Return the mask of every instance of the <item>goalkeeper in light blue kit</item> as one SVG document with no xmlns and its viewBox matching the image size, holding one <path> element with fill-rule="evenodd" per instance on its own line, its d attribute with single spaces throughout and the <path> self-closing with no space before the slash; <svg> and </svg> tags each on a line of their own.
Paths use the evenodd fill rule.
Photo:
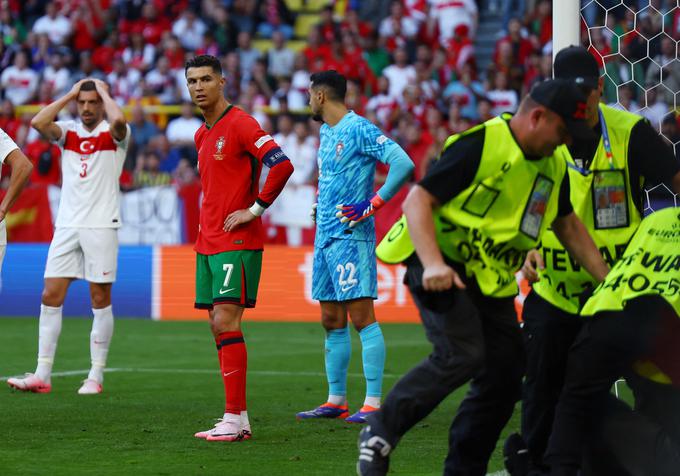
<svg viewBox="0 0 680 476">
<path fill-rule="evenodd" d="M 367 416 L 380 408 L 385 352 L 385 346 L 382 332 L 375 318 L 373 300 L 377 298 L 377 268 L 375 250 L 375 229 L 372 215 L 396 194 L 412 174 L 415 166 L 402 148 L 386 136 L 371 122 L 345 107 L 346 79 L 335 70 L 312 74 L 310 89 L 310 105 L 314 119 L 322 122 L 318 155 L 319 175 L 318 201 L 313 212 L 317 225 L 314 253 L 312 298 L 320 301 L 322 325 L 326 331 L 325 348 L 325 362 L 329 391 L 328 401 L 313 410 L 297 413 L 297 419 L 324 418 L 341 418 L 352 423 L 364 423 Z M 366 398 L 360 410 L 350 416 L 346 394 L 347 371 L 351 353 L 348 314 L 361 339 L 363 367 L 366 380 Z M 374 179 L 377 160 L 389 165 L 389 171 L 385 184 L 374 193 Z"/>
</svg>

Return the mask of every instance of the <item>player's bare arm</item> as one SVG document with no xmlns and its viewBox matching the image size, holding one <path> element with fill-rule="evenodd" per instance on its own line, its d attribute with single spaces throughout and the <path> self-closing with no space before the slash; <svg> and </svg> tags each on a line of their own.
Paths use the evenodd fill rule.
<svg viewBox="0 0 680 476">
<path fill-rule="evenodd" d="M 53 141 L 59 140 L 62 133 L 61 128 L 55 124 L 55 120 L 59 112 L 71 101 L 76 99 L 83 83 L 89 79 L 86 78 L 75 83 L 69 92 L 42 109 L 35 115 L 31 121 L 31 126 L 39 132 L 47 139 Z"/>
<path fill-rule="evenodd" d="M 97 92 L 102 99 L 107 119 L 110 125 L 110 132 L 115 140 L 120 141 L 124 139 L 127 133 L 127 123 L 123 111 L 113 99 L 110 95 L 108 85 L 99 79 L 92 79 L 95 85 Z"/>
<path fill-rule="evenodd" d="M 435 237 L 435 228 L 432 211 L 439 206 L 437 199 L 421 186 L 417 185 L 412 188 L 403 204 L 403 209 L 408 225 L 409 232 L 416 251 L 423 265 L 423 286 L 426 291 L 443 291 L 449 289 L 454 285 L 462 290 L 466 287 L 458 274 L 445 263 Z"/>
<path fill-rule="evenodd" d="M 609 268 L 595 244 L 583 223 L 574 212 L 565 216 L 556 218 L 552 223 L 552 227 L 557 237 L 571 255 L 599 282 L 603 280 L 609 272 Z"/>
<path fill-rule="evenodd" d="M 33 168 L 32 164 L 29 160 L 19 149 L 15 149 L 6 157 L 5 162 L 11 169 L 11 174 L 9 186 L 7 192 L 0 205 L 0 222 L 4 219 L 9 209 L 16 200 L 27 182 Z"/>
</svg>

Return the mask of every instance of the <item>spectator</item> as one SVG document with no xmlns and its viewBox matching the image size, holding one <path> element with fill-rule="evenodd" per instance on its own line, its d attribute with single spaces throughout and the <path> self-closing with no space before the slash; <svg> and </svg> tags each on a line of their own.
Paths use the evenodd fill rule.
<svg viewBox="0 0 680 476">
<path fill-rule="evenodd" d="M 317 26 L 322 40 L 323 42 L 328 43 L 332 42 L 334 39 L 339 37 L 340 31 L 340 25 L 334 18 L 334 7 L 330 4 L 323 8 L 320 14 L 320 20 Z"/>
<path fill-rule="evenodd" d="M 507 26 L 508 34 L 497 41 L 494 53 L 494 62 L 498 63 L 499 57 L 499 49 L 502 44 L 506 43 L 510 45 L 512 64 L 521 67 L 525 65 L 529 56 L 534 49 L 531 42 L 522 35 L 522 24 L 518 18 L 511 18 Z"/>
<path fill-rule="evenodd" d="M 172 175 L 174 180 L 175 184 L 181 187 L 194 184 L 198 181 L 198 179 L 195 168 L 191 166 L 191 163 L 186 159 L 181 159 L 178 164 Z"/>
<path fill-rule="evenodd" d="M 26 104 L 32 101 L 36 93 L 39 79 L 38 75 L 35 71 L 28 67 L 28 60 L 25 51 L 18 51 L 15 56 L 13 65 L 6 68 L 0 76 L 0 85 L 4 90 L 5 98 L 10 100 L 14 106 Z"/>
<path fill-rule="evenodd" d="M 148 119 L 143 107 L 139 103 L 132 108 L 131 119 L 129 123 L 131 131 L 131 144 L 129 148 L 128 157 L 133 159 L 133 163 L 128 167 L 131 169 L 135 169 L 134 159 L 136 159 L 138 153 L 146 148 L 147 144 L 160 132 L 156 124 Z"/>
<path fill-rule="evenodd" d="M 181 109 L 181 115 L 168 123 L 166 135 L 172 147 L 194 147 L 194 137 L 195 133 L 201 126 L 203 122 L 195 116 L 192 102 L 183 102 Z"/>
<path fill-rule="evenodd" d="M 233 0 L 231 7 L 232 17 L 235 24 L 238 25 L 239 31 L 245 31 L 252 35 L 255 31 L 256 27 L 257 7 L 257 1 L 249 0 Z"/>
<path fill-rule="evenodd" d="M 380 76 L 377 81 L 377 92 L 371 97 L 366 105 L 366 111 L 375 113 L 380 128 L 387 131 L 392 130 L 392 124 L 399 113 L 398 104 L 397 100 L 389 94 L 389 80 L 384 76 Z"/>
<path fill-rule="evenodd" d="M 382 20 L 381 21 L 378 30 L 381 37 L 388 38 L 392 38 L 396 36 L 402 35 L 408 40 L 412 40 L 418 32 L 418 23 L 412 18 L 405 15 L 404 8 L 401 0 L 393 0 L 390 6 L 390 15 Z"/>
<path fill-rule="evenodd" d="M 137 166 L 134 175 L 134 187 L 139 188 L 170 185 L 172 182 L 172 176 L 168 173 L 160 170 L 160 164 L 161 160 L 158 154 L 152 150 L 147 150 L 141 154 L 137 162 Z"/>
<path fill-rule="evenodd" d="M 416 121 L 410 121 L 405 136 L 405 145 L 404 149 L 415 165 L 414 175 L 414 179 L 417 183 L 425 175 L 428 159 L 428 152 L 434 141 L 430 134 L 423 131 L 422 125 Z"/>
<path fill-rule="evenodd" d="M 6 46 L 9 46 L 22 43 L 25 39 L 27 33 L 23 23 L 19 20 L 18 16 L 13 15 L 12 11 L 8 8 L 0 8 L 0 38 L 2 38 Z"/>
<path fill-rule="evenodd" d="M 139 30 L 134 30 L 130 36 L 130 45 L 122 51 L 122 59 L 130 68 L 134 68 L 144 73 L 153 65 L 155 57 L 155 50 L 152 45 L 145 42 L 142 32 Z"/>
<path fill-rule="evenodd" d="M 251 78 L 253 66 L 258 59 L 262 56 L 260 51 L 252 46 L 252 41 L 251 34 L 246 31 L 242 31 L 238 34 L 237 41 L 238 46 L 236 52 L 238 53 L 242 76 L 241 81 L 241 87 L 243 88 Z"/>
<path fill-rule="evenodd" d="M 13 103 L 8 99 L 4 99 L 0 104 L 0 128 L 16 142 L 17 142 L 17 136 L 22 122 L 16 117 Z"/>
<path fill-rule="evenodd" d="M 271 38 L 274 32 L 278 32 L 282 34 L 285 39 L 290 39 L 293 35 L 293 29 L 292 25 L 295 21 L 295 17 L 288 8 L 284 0 L 261 0 L 259 3 L 259 23 L 257 27 L 257 31 L 258 35 L 264 38 Z"/>
<path fill-rule="evenodd" d="M 680 91 L 680 63 L 676 58 L 676 43 L 669 37 L 663 36 L 661 42 L 661 52 L 652 61 L 646 73 L 646 85 L 656 85 L 660 83 L 664 85 L 662 96 L 663 101 L 669 104 L 674 104 L 674 94 Z"/>
<path fill-rule="evenodd" d="M 58 146 L 45 139 L 39 134 L 36 139 L 26 145 L 24 151 L 33 165 L 33 170 L 29 180 L 33 184 L 56 185 L 60 185 L 61 181 L 61 171 L 59 162 L 61 153 Z"/>
<path fill-rule="evenodd" d="M 121 43 L 118 31 L 114 28 L 109 34 L 104 42 L 92 52 L 92 61 L 97 68 L 107 74 L 112 73 L 114 58 L 121 56 L 125 46 Z"/>
<path fill-rule="evenodd" d="M 431 7 L 430 13 L 438 22 L 440 37 L 440 44 L 446 45 L 452 37 L 457 26 L 463 24 L 467 26 L 471 38 L 474 38 L 477 25 L 478 10 L 474 0 L 461 0 L 453 2 L 449 0 L 429 0 Z"/>
<path fill-rule="evenodd" d="M 237 43 L 238 28 L 231 16 L 228 10 L 224 7 L 221 6 L 215 9 L 210 30 L 214 32 L 215 37 L 221 53 L 224 54 L 234 49 Z"/>
<path fill-rule="evenodd" d="M 447 63 L 456 74 L 459 74 L 465 64 L 470 63 L 475 69 L 475 53 L 474 46 L 469 36 L 469 31 L 468 26 L 464 24 L 460 24 L 455 28 L 454 33 L 448 44 L 446 49 L 447 55 Z"/>
<path fill-rule="evenodd" d="M 484 96 L 484 88 L 480 82 L 473 80 L 473 73 L 470 64 L 465 64 L 461 72 L 460 79 L 453 81 L 447 85 L 443 92 L 443 97 L 450 103 L 455 103 L 460 107 L 462 116 L 477 120 L 478 119 L 477 108 L 477 104 L 478 98 Z"/>
<path fill-rule="evenodd" d="M 340 25 L 341 32 L 347 31 L 357 38 L 365 39 L 370 37 L 373 32 L 373 28 L 371 24 L 360 19 L 358 12 L 355 8 L 351 8 L 345 13 L 345 17 Z"/>
<path fill-rule="evenodd" d="M 111 95 L 120 105 L 124 105 L 130 101 L 135 95 L 139 95 L 141 91 L 139 87 L 139 83 L 142 78 L 141 73 L 136 69 L 128 67 L 121 57 L 116 57 L 113 62 L 113 71 L 107 75 L 107 81 L 110 87 L 110 91 Z"/>
<path fill-rule="evenodd" d="M 638 104 L 633 98 L 633 90 L 629 84 L 623 84 L 618 87 L 618 100 L 614 103 L 609 104 L 614 108 L 634 112 L 638 112 L 640 108 Z"/>
<path fill-rule="evenodd" d="M 145 77 L 148 86 L 158 98 L 162 104 L 175 104 L 179 99 L 178 95 L 177 78 L 176 74 L 170 70 L 169 62 L 166 57 L 160 57 L 156 63 L 156 67 L 147 73 Z"/>
<path fill-rule="evenodd" d="M 390 87 L 389 92 L 390 96 L 398 100 L 401 98 L 403 91 L 407 85 L 415 82 L 416 78 L 416 72 L 413 65 L 408 64 L 408 58 L 406 50 L 403 48 L 397 48 L 394 53 L 394 63 L 383 70 L 383 75 L 388 78 Z"/>
<path fill-rule="evenodd" d="M 270 99 L 273 95 L 274 89 L 276 86 L 276 80 L 268 73 L 266 60 L 262 58 L 258 58 L 254 64 L 251 73 L 252 80 L 256 83 L 261 93 L 265 96 L 267 105 Z"/>
<path fill-rule="evenodd" d="M 241 72 L 240 57 L 236 51 L 232 51 L 226 55 L 224 62 L 225 93 L 228 98 L 235 100 L 240 96 L 241 88 Z M 185 84 L 187 82 L 184 78 L 184 69 L 178 71 L 178 84 Z M 185 86 L 182 91 L 188 91 Z M 181 83 L 179 78 L 181 75 Z M 189 96 L 186 100 L 190 100 Z"/>
<path fill-rule="evenodd" d="M 70 17 L 72 31 L 77 33 L 73 35 L 72 46 L 76 52 L 91 51 L 97 46 L 97 38 L 103 26 L 103 22 L 101 17 L 98 12 L 98 9 L 92 8 L 88 2 L 80 2 Z"/>
<path fill-rule="evenodd" d="M 286 38 L 281 31 L 274 31 L 272 34 L 272 46 L 267 53 L 269 74 L 277 78 L 286 76 L 290 77 L 293 72 L 295 58 L 295 54 L 291 49 L 286 46 Z"/>
<path fill-rule="evenodd" d="M 295 69 L 291 81 L 291 89 L 288 95 L 288 107 L 292 110 L 304 109 L 308 103 L 308 89 L 310 81 L 310 71 L 308 70 L 306 56 L 302 54 L 297 54 L 295 61 Z"/>
<path fill-rule="evenodd" d="M 302 52 L 306 58 L 306 63 L 311 73 L 321 71 L 331 55 L 330 42 L 323 41 L 319 27 L 315 27 L 310 29 L 307 40 L 307 45 L 302 51 Z"/>
<path fill-rule="evenodd" d="M 290 114 L 284 113 L 279 115 L 278 114 L 276 125 L 277 133 L 273 137 L 274 140 L 282 149 L 288 156 L 287 149 L 287 142 L 293 138 L 293 129 L 294 123 L 293 118 Z"/>
<path fill-rule="evenodd" d="M 660 131 L 662 122 L 664 117 L 669 111 L 669 106 L 663 103 L 659 94 L 659 90 L 663 87 L 660 86 L 652 88 L 646 91 L 646 107 L 639 113 L 649 120 L 653 127 L 659 131 Z"/>
<path fill-rule="evenodd" d="M 178 38 L 183 48 L 189 51 L 194 51 L 201 47 L 203 43 L 203 36 L 207 28 L 203 20 L 197 17 L 195 12 L 191 9 L 185 9 L 180 18 L 176 20 L 172 27 L 172 32 L 175 37 Z"/>
<path fill-rule="evenodd" d="M 103 80 L 107 79 L 106 78 L 102 71 L 96 68 L 94 63 L 92 60 L 92 54 L 88 51 L 82 51 L 79 55 L 79 60 L 77 69 L 69 76 L 70 83 L 69 86 L 70 87 L 77 82 L 87 77 Z"/>
<path fill-rule="evenodd" d="M 37 35 L 30 33 L 27 40 L 27 45 L 29 45 L 31 53 L 29 62 L 32 69 L 38 73 L 42 73 L 44 69 L 49 63 L 51 57 L 55 50 L 51 43 L 47 34 L 41 34 Z"/>
<path fill-rule="evenodd" d="M 165 15 L 159 15 L 155 4 L 151 1 L 147 1 L 142 7 L 141 16 L 137 23 L 139 29 L 142 33 L 145 43 L 155 46 L 159 44 L 162 38 L 165 33 L 171 31 L 172 27 L 171 23 Z"/>
<path fill-rule="evenodd" d="M 59 52 L 52 54 L 50 59 L 50 63 L 44 70 L 42 78 L 42 82 L 50 85 L 52 95 L 55 97 L 61 97 L 71 88 L 71 82 L 70 78 L 71 74 L 68 69 L 64 66 L 63 55 Z"/>
<path fill-rule="evenodd" d="M 384 68 L 390 65 L 390 56 L 386 49 L 381 46 L 383 40 L 376 31 L 364 39 L 363 56 L 376 78 L 382 75 Z"/>
<path fill-rule="evenodd" d="M 506 73 L 499 71 L 494 75 L 494 89 L 488 91 L 487 96 L 493 104 L 491 113 L 493 116 L 498 115 L 504 112 L 509 112 L 514 113 L 517 109 L 519 101 L 516 91 L 508 87 L 508 77 Z"/>
<path fill-rule="evenodd" d="M 219 45 L 216 40 L 214 33 L 208 28 L 203 35 L 203 39 L 202 46 L 195 51 L 195 55 L 209 55 L 217 57 L 220 55 L 220 49 Z"/>
<path fill-rule="evenodd" d="M 32 31 L 36 34 L 47 34 L 53 45 L 61 45 L 66 44 L 66 40 L 71 36 L 71 22 L 64 16 L 58 13 L 57 6 L 57 2 L 51 1 L 46 4 L 46 14 L 38 19 L 33 26 Z"/>
</svg>

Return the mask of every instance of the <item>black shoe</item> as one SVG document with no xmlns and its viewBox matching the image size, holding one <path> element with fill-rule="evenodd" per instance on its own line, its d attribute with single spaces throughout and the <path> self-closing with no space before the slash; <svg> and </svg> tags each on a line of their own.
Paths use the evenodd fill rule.
<svg viewBox="0 0 680 476">
<path fill-rule="evenodd" d="M 513 433 L 506 439 L 503 450 L 505 468 L 511 476 L 527 476 L 529 473 L 530 460 L 528 450 L 526 444 L 521 436 L 517 433 Z"/>
<path fill-rule="evenodd" d="M 391 445 L 381 437 L 372 433 L 369 424 L 360 431 L 358 440 L 359 456 L 357 466 L 357 474 L 360 476 L 382 476 L 387 474 L 389 466 L 389 454 L 392 449 Z"/>
</svg>

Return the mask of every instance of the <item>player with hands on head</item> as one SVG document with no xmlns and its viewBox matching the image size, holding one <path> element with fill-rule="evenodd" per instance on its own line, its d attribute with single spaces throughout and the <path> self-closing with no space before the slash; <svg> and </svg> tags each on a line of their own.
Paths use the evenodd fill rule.
<svg viewBox="0 0 680 476">
<path fill-rule="evenodd" d="M 62 324 L 62 306 L 71 282 L 76 279 L 84 279 L 89 282 L 92 311 L 94 316 L 90 338 L 91 368 L 78 393 L 82 395 L 102 393 L 103 375 L 113 333 L 114 319 L 111 303 L 111 290 L 117 272 L 118 239 L 117 230 L 121 225 L 119 206 L 119 180 L 129 145 L 130 129 L 120 108 L 109 94 L 107 85 L 102 80 L 86 78 L 77 82 L 67 94 L 40 110 L 31 121 L 31 125 L 46 138 L 57 143 L 61 150 L 62 188 L 54 235 L 49 248 L 45 271 L 39 325 L 38 365 L 34 374 L 8 380 L 9 386 L 22 391 L 45 393 L 51 392 L 51 373 Z M 59 113 L 70 101 L 76 101 L 79 121 L 54 121 Z"/>
<path fill-rule="evenodd" d="M 297 419 L 330 418 L 342 418 L 351 423 L 364 423 L 366 416 L 380 408 L 385 354 L 385 345 L 383 335 L 375 316 L 373 300 L 377 298 L 377 266 L 375 254 L 375 226 L 371 215 L 384 203 L 390 200 L 409 178 L 415 167 L 403 149 L 370 122 L 345 106 L 346 78 L 334 70 L 313 73 L 309 89 L 312 114 L 314 119 L 322 122 L 318 157 L 319 181 L 317 202 L 311 210 L 317 224 L 314 248 L 312 299 L 320 301 L 321 323 L 326 332 L 325 345 L 325 363 L 329 397 L 325 403 L 311 410 L 297 413 Z M 366 386 L 366 397 L 360 410 L 350 416 L 346 392 L 347 374 L 351 350 L 348 316 L 358 333 L 362 344 L 362 357 Z M 390 165 L 386 181 L 375 194 L 374 181 L 377 160 Z"/>
</svg>

